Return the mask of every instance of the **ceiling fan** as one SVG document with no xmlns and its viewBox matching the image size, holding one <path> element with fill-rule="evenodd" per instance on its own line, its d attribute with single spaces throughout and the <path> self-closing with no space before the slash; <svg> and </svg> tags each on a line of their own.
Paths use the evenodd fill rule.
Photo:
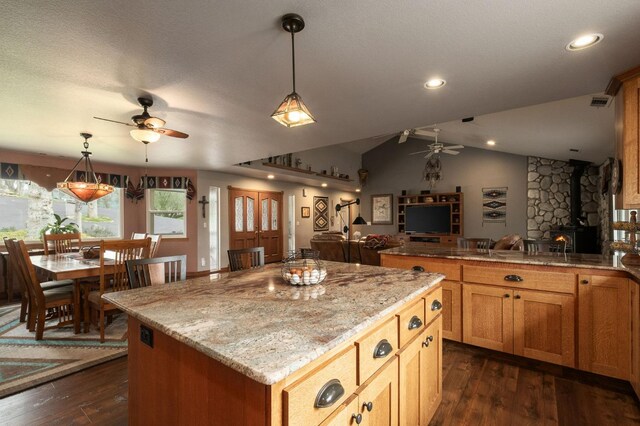
<svg viewBox="0 0 640 426">
<path fill-rule="evenodd" d="M 184 139 L 189 138 L 188 134 L 175 130 L 164 128 L 166 122 L 162 119 L 151 116 L 148 112 L 148 108 L 153 105 L 153 99 L 149 97 L 138 97 L 138 102 L 144 109 L 142 113 L 130 117 L 133 124 L 94 116 L 95 119 L 121 124 L 136 128 L 129 132 L 134 139 L 144 143 L 155 142 L 163 135 Z"/>
<path fill-rule="evenodd" d="M 442 153 L 453 155 L 458 155 L 460 152 L 456 150 L 465 148 L 463 145 L 456 145 L 446 146 L 443 144 L 438 142 L 438 135 L 441 129 L 435 128 L 432 130 L 435 134 L 435 142 L 429 145 L 427 150 L 420 151 L 409 154 L 409 155 L 413 155 L 418 154 L 427 153 L 424 158 L 428 159 L 434 155 Z"/>
<path fill-rule="evenodd" d="M 435 131 L 431 131 L 426 129 L 418 128 L 411 129 L 406 129 L 399 134 L 398 144 L 401 144 L 406 142 L 409 137 L 414 138 L 423 139 L 428 138 L 432 138 L 436 137 Z"/>
</svg>

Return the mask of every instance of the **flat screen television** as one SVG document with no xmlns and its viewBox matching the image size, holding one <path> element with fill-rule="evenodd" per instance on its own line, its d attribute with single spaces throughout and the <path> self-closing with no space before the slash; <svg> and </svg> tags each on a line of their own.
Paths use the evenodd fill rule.
<svg viewBox="0 0 640 426">
<path fill-rule="evenodd" d="M 450 234 L 451 210 L 451 205 L 417 205 L 415 206 L 407 206 L 405 216 L 405 232 L 412 233 Z"/>
</svg>

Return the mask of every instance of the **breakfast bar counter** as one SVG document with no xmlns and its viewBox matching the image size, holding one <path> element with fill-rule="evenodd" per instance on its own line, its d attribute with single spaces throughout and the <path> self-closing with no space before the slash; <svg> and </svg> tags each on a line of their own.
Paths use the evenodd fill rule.
<svg viewBox="0 0 640 426">
<path fill-rule="evenodd" d="M 440 301 L 431 299 L 444 275 L 343 263 L 324 262 L 328 271 L 326 279 L 320 284 L 307 286 L 291 286 L 281 278 L 281 264 L 227 274 L 217 278 L 197 278 L 178 283 L 106 294 L 102 297 L 129 315 L 130 424 L 149 423 L 153 418 L 162 423 L 180 422 L 197 411 L 214 424 L 318 424 L 336 409 L 353 400 L 368 380 L 378 376 L 397 355 L 401 345 L 424 331 L 426 326 L 439 315 Z M 324 386 L 336 379 L 339 383 L 326 409 L 316 400 Z M 399 330 L 404 320 L 413 321 L 406 330 Z M 394 394 L 387 397 L 397 398 L 398 378 L 396 373 Z M 411 307 L 412 315 L 406 319 L 403 309 Z M 441 349 L 438 334 L 433 345 Z M 425 309 L 425 303 L 430 303 L 436 308 Z M 425 337 L 433 342 L 433 334 Z"/>
</svg>

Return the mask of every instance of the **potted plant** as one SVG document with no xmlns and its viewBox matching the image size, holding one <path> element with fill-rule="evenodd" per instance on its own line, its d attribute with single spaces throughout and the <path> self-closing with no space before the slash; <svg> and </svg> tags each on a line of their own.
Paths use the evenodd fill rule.
<svg viewBox="0 0 640 426">
<path fill-rule="evenodd" d="M 77 224 L 72 222 L 64 223 L 69 218 L 63 218 L 59 215 L 54 213 L 54 221 L 46 225 L 40 232 L 41 236 L 45 234 L 56 234 L 75 233 L 79 231 Z"/>
</svg>

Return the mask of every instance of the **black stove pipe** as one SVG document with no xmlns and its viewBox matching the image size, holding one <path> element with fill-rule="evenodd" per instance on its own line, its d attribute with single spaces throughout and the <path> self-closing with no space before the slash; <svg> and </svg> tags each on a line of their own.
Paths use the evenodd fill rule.
<svg viewBox="0 0 640 426">
<path fill-rule="evenodd" d="M 578 160 L 570 159 L 568 164 L 573 167 L 573 169 L 570 178 L 570 224 L 575 227 L 580 226 L 579 218 L 580 218 L 582 212 L 581 203 L 581 185 L 580 181 L 586 167 L 591 164 L 590 162 Z"/>
</svg>

